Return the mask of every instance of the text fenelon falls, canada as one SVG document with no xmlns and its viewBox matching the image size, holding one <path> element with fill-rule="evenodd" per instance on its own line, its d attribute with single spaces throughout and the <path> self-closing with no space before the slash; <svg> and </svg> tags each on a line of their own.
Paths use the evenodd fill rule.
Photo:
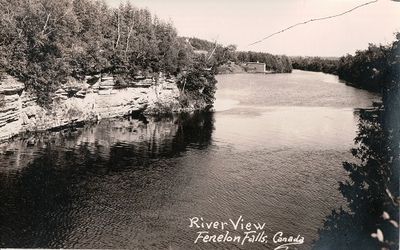
<svg viewBox="0 0 400 250">
<path fill-rule="evenodd" d="M 192 228 L 196 230 L 194 242 L 195 244 L 200 243 L 231 243 L 241 245 L 254 243 L 269 244 L 273 244 L 275 250 L 282 249 L 290 249 L 290 245 L 300 245 L 304 243 L 304 237 L 299 234 L 295 235 L 286 234 L 281 231 L 279 231 L 270 236 L 265 232 L 266 228 L 266 223 L 245 221 L 242 215 L 235 219 L 229 219 L 225 221 L 207 221 L 201 217 L 193 217 L 189 218 L 189 228 Z"/>
</svg>

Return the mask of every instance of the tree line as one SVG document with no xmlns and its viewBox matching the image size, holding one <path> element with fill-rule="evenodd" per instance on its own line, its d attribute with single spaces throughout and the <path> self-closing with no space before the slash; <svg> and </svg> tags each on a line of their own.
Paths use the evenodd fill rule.
<svg viewBox="0 0 400 250">
<path fill-rule="evenodd" d="M 393 65 L 396 64 L 396 60 L 398 60 L 398 52 L 395 48 L 397 45 L 400 38 L 400 32 L 396 36 L 396 41 L 389 45 L 378 45 L 370 44 L 366 50 L 358 51 L 353 55 L 347 55 L 340 58 L 338 70 L 338 74 L 339 78 L 351 83 L 352 84 L 357 87 L 368 89 L 373 91 L 382 92 L 385 88 L 387 83 L 393 80 L 398 69 L 393 69 Z"/>
<path fill-rule="evenodd" d="M 134 77 L 139 75 L 150 76 L 160 72 L 178 77 L 178 86 L 188 91 L 211 102 L 215 91 L 215 69 L 218 62 L 209 60 L 194 53 L 191 47 L 184 38 L 178 36 L 177 31 L 171 23 L 162 21 L 158 17 L 151 14 L 149 10 L 134 7 L 130 3 L 122 4 L 117 8 L 111 8 L 101 1 L 93 0 L 1 0 L 0 5 L 0 66 L 1 70 L 23 81 L 26 87 L 36 93 L 40 104 L 51 104 L 52 93 L 61 86 L 74 79 L 83 79 L 88 75 L 104 74 L 117 76 L 122 85 L 129 85 Z"/>
<path fill-rule="evenodd" d="M 379 45 L 369 44 L 368 48 L 364 50 L 359 50 L 355 52 L 355 55 L 349 55 L 343 56 L 338 59 L 333 58 L 311 57 L 291 57 L 293 69 L 296 69 L 328 73 L 338 75 L 339 79 L 343 80 L 356 87 L 378 92 L 384 91 L 385 85 L 393 79 L 396 71 L 393 69 L 392 65 L 396 64 L 397 56 L 399 52 L 395 49 L 400 38 L 400 34 L 397 32 L 395 41 L 391 44 L 387 45 Z"/>
<path fill-rule="evenodd" d="M 292 67 L 295 69 L 310 71 L 317 72 L 322 72 L 332 74 L 337 74 L 337 72 L 339 65 L 339 58 L 332 58 L 326 57 L 328 58 L 318 57 L 308 57 L 297 56 L 293 57 L 290 57 L 292 63 Z"/>
</svg>

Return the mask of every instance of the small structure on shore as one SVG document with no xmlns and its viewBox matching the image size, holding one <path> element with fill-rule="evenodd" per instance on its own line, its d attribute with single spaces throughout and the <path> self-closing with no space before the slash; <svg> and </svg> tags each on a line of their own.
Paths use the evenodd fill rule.
<svg viewBox="0 0 400 250">
<path fill-rule="evenodd" d="M 265 63 L 261 63 L 257 61 L 258 62 L 249 62 L 245 63 L 245 68 L 247 72 L 252 73 L 265 73 L 266 71 L 266 65 Z"/>
</svg>

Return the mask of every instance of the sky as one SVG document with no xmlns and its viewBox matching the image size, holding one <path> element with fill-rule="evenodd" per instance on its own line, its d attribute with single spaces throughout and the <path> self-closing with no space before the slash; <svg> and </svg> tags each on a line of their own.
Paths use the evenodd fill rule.
<svg viewBox="0 0 400 250">
<path fill-rule="evenodd" d="M 369 43 L 382 44 L 388 44 L 394 40 L 394 32 L 400 32 L 400 1 L 381 0 L 334 19 L 330 19 L 301 25 L 255 45 L 249 46 L 249 44 L 280 30 L 299 22 L 340 13 L 372 0 L 219 0 L 129 0 L 136 7 L 147 8 L 163 20 L 171 21 L 177 29 L 180 36 L 196 37 L 213 41 L 226 45 L 233 44 L 238 46 L 238 50 L 267 52 L 274 54 L 284 54 L 294 56 L 341 56 L 348 53 L 353 55 L 356 50 L 365 49 Z M 127 0 L 104 0 L 111 6 L 115 7 Z"/>
</svg>

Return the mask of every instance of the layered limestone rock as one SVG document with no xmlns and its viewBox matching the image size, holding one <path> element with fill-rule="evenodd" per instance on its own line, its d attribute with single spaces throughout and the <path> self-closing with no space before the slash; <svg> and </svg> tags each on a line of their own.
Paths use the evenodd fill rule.
<svg viewBox="0 0 400 250">
<path fill-rule="evenodd" d="M 0 140 L 7 139 L 19 133 L 19 131 L 21 128 L 21 123 L 20 116 L 22 108 L 22 105 L 20 96 L 24 87 L 24 85 L 16 80 L 12 77 L 7 75 L 3 75 L 0 80 Z"/>
<path fill-rule="evenodd" d="M 87 77 L 84 81 L 80 82 L 72 81 L 56 91 L 54 95 L 52 106 L 50 109 L 43 108 L 37 104 L 34 95 L 26 91 L 23 91 L 24 85 L 9 76 L 0 81 L 0 140 L 4 140 L 22 132 L 44 130 L 65 126 L 86 121 L 129 115 L 131 112 L 149 110 L 154 111 L 158 108 L 162 107 L 171 111 L 178 111 L 180 107 L 178 99 L 180 94 L 174 78 L 168 78 L 161 75 L 158 79 L 140 78 L 137 79 L 127 87 L 116 86 L 116 80 L 111 76 L 99 77 Z"/>
</svg>

